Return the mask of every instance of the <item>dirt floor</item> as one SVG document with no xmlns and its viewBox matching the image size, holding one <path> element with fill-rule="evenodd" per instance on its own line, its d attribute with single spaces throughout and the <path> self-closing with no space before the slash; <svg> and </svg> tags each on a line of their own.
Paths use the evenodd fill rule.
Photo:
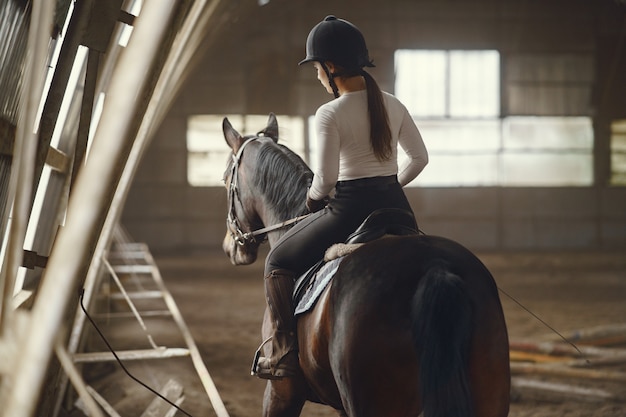
<svg viewBox="0 0 626 417">
<path fill-rule="evenodd" d="M 167 287 L 172 294 L 198 346 L 204 361 L 230 416 L 243 417 L 260 415 L 264 382 L 251 376 L 249 371 L 254 351 L 260 340 L 260 326 L 264 305 L 262 272 L 262 257 L 255 265 L 234 267 L 220 251 L 200 256 L 184 257 L 158 256 L 156 260 Z M 567 252 L 563 253 L 514 253 L 508 254 L 478 253 L 481 259 L 493 273 L 499 286 L 511 341 L 529 340 L 535 342 L 553 340 L 557 337 L 551 329 L 529 313 L 527 309 L 564 335 L 574 338 L 577 331 L 602 326 L 622 326 L 622 332 L 612 337 L 613 348 L 626 349 L 626 253 L 589 253 Z M 621 364 L 593 368 L 602 376 L 597 378 L 546 375 L 534 373 L 514 374 L 517 385 L 528 383 L 549 383 L 559 387 L 566 386 L 564 392 L 524 387 L 514 387 L 510 417 L 541 417 L 626 416 L 626 360 L 623 356 Z M 193 417 L 216 415 L 188 358 L 132 361 L 126 366 L 138 378 L 157 389 L 172 377 L 183 384 L 185 396 L 182 406 Z M 116 409 L 122 417 L 140 415 L 154 396 L 121 372 L 119 365 L 109 362 L 84 367 L 86 378 Z M 115 349 L 149 348 L 139 326 L 117 319 L 101 320 L 101 329 Z M 146 326 L 157 344 L 172 347 L 182 346 L 182 340 L 168 318 L 146 318 Z M 302 416 L 336 416 L 331 408 L 307 403 Z M 107 301 L 105 311 L 117 311 L 127 309 L 124 303 Z M 154 309 L 154 301 L 145 305 L 137 304 L 138 309 Z M 92 343 L 90 349 L 99 349 L 98 343 Z M 74 411 L 65 415 L 83 415 Z M 607 399 L 599 390 L 612 396 Z M 620 372 L 617 376 L 605 371 Z"/>
</svg>

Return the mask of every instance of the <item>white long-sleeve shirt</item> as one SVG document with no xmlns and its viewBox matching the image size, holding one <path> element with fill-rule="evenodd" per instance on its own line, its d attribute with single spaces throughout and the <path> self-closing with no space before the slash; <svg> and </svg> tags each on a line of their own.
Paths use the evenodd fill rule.
<svg viewBox="0 0 626 417">
<path fill-rule="evenodd" d="M 370 142 L 370 127 L 367 106 L 367 94 L 366 89 L 354 92 L 344 93 L 340 97 L 321 106 L 315 114 L 315 129 L 317 137 L 317 166 L 308 196 L 317 201 L 327 196 L 335 186 L 336 182 L 370 177 L 398 175 L 399 183 L 403 186 L 415 179 L 428 163 L 428 154 L 420 133 L 405 106 L 394 95 L 383 93 L 385 103 L 389 119 L 392 138 L 392 158 L 380 162 L 374 154 Z M 399 168 L 397 151 L 398 143 L 409 158 Z"/>
</svg>

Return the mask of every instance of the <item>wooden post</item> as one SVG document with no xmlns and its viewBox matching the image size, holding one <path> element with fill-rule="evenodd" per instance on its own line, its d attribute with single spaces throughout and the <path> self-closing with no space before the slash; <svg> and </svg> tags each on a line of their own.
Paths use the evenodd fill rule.
<svg viewBox="0 0 626 417">
<path fill-rule="evenodd" d="M 20 98 L 23 115 L 19 119 L 16 134 L 15 149 L 9 188 L 9 202 L 15 196 L 13 206 L 13 218 L 10 226 L 6 254 L 6 261 L 2 266 L 2 270 L 0 274 L 0 286 L 2 293 L 0 300 L 0 335 L 5 335 L 5 325 L 12 312 L 12 305 L 11 300 L 13 295 L 15 279 L 18 269 L 22 262 L 24 242 L 31 208 L 31 201 L 33 193 L 33 182 L 37 149 L 37 137 L 34 131 L 35 122 L 44 86 L 45 64 L 48 51 L 48 45 L 54 12 L 54 2 L 44 1 L 35 1 L 32 8 L 28 42 L 28 48 L 30 52 L 27 56 L 26 71 L 22 93 Z"/>
<path fill-rule="evenodd" d="M 127 135 L 135 113 L 136 100 L 141 96 L 155 57 L 160 48 L 163 33 L 167 30 L 176 2 L 146 0 L 127 48 L 121 55 L 113 77 L 98 129 L 95 134 L 91 156 L 79 175 L 69 202 L 66 225 L 60 232 L 53 248 L 39 294 L 31 313 L 32 317 L 21 354 L 17 357 L 14 371 L 10 378 L 3 378 L 3 408 L 6 416 L 17 417 L 29 417 L 33 415 L 54 344 L 70 297 L 74 296 L 72 289 L 80 282 L 84 260 L 90 259 L 98 238 L 135 135 Z"/>
</svg>

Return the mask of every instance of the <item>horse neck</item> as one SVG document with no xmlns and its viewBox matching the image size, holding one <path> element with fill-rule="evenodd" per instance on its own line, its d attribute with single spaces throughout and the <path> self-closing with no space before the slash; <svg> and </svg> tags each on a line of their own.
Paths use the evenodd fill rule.
<svg viewBox="0 0 626 417">
<path fill-rule="evenodd" d="M 270 207 L 266 204 L 260 204 L 264 207 L 259 212 L 261 220 L 266 227 L 277 225 L 302 215 L 304 214 L 302 210 L 298 210 L 293 202 L 285 201 L 284 207 Z M 267 233 L 269 246 L 272 247 L 292 226 L 290 225 Z M 306 191 L 306 185 L 302 188 Z"/>
<path fill-rule="evenodd" d="M 302 166 L 297 166 L 292 175 L 298 175 L 298 182 L 285 180 L 285 173 L 270 167 L 266 168 L 267 171 L 260 174 L 267 178 L 267 183 L 285 185 L 282 190 L 277 189 L 267 190 L 258 189 L 254 191 L 257 203 L 257 212 L 265 227 L 273 226 L 302 215 L 306 212 L 305 202 L 306 198 L 306 191 L 309 185 L 312 177 L 312 173 L 308 176 L 302 172 L 310 171 L 304 162 L 301 161 Z M 285 232 L 289 231 L 289 226 L 268 233 L 268 240 L 271 247 Z M 284 158 L 289 158 L 286 154 Z"/>
</svg>

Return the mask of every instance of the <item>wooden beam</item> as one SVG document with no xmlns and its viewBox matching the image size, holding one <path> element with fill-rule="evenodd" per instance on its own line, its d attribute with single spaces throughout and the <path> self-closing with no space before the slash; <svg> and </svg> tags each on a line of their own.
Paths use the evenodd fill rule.
<svg viewBox="0 0 626 417">
<path fill-rule="evenodd" d="M 92 13 L 90 17 L 88 29 L 83 35 L 82 44 L 94 51 L 106 52 L 108 46 L 113 32 L 120 15 L 120 10 L 122 6 L 122 0 L 109 0 L 105 1 L 97 1 L 94 3 Z"/>
<path fill-rule="evenodd" d="M 13 149 L 15 140 L 16 126 L 0 116 L 0 154 L 4 155 L 13 156 Z"/>
<path fill-rule="evenodd" d="M 99 67 L 100 55 L 99 51 L 90 49 L 88 53 L 87 64 L 82 100 L 77 136 L 75 146 L 74 157 L 70 187 L 73 187 L 80 168 L 84 163 L 85 156 L 87 151 L 90 126 L 91 126 L 93 110 L 95 99 L 96 85 Z"/>
<path fill-rule="evenodd" d="M 98 128 L 95 133 L 92 148 L 93 153 L 77 180 L 68 205 L 66 222 L 56 239 L 39 293 L 31 311 L 32 325 L 26 329 L 22 342 L 23 347 L 13 366 L 13 372 L 4 395 L 3 410 L 7 416 L 33 416 L 37 404 L 36 400 L 42 388 L 55 339 L 62 328 L 64 316 L 70 302 L 74 303 L 75 289 L 84 277 L 85 265 L 90 263 L 114 194 L 134 140 L 133 129 L 134 121 L 141 113 L 142 98 L 153 88 L 149 75 L 156 71 L 154 60 L 163 47 L 163 41 L 176 6 L 175 2 L 150 1 L 145 3 L 128 45 L 116 64 Z M 33 4 L 54 7 L 50 2 L 34 2 Z M 49 38 L 49 34 L 42 31 Z"/>
<path fill-rule="evenodd" d="M 135 18 L 137 17 L 130 13 L 129 13 L 124 10 L 120 10 L 118 17 L 118 21 L 127 25 L 132 26 L 134 25 Z"/>
<path fill-rule="evenodd" d="M 49 147 L 48 152 L 46 159 L 46 164 L 56 171 L 62 173 L 67 174 L 70 163 L 70 157 L 63 152 L 53 147 Z"/>
<path fill-rule="evenodd" d="M 146 410 L 141 415 L 141 417 L 165 417 L 173 407 L 171 405 L 160 398 L 154 398 Z M 175 403 L 180 399 L 183 393 L 183 388 L 181 384 L 175 380 L 171 379 L 160 389 L 159 393 L 169 400 Z"/>
<path fill-rule="evenodd" d="M 104 417 L 94 398 L 91 396 L 83 379 L 81 374 L 72 362 L 70 356 L 64 346 L 59 341 L 55 345 L 55 353 L 62 367 L 68 376 L 73 385 L 77 391 L 85 406 L 87 413 L 87 415 L 95 417 Z"/>
<path fill-rule="evenodd" d="M 24 253 L 22 261 L 22 266 L 32 270 L 36 267 L 45 268 L 47 264 L 48 258 L 49 257 L 40 255 L 33 251 L 28 250 L 24 250 Z"/>
<path fill-rule="evenodd" d="M 106 412 L 109 417 L 121 417 L 119 413 L 114 409 L 114 407 L 109 404 L 106 399 L 99 394 L 95 389 L 88 385 L 87 386 L 87 391 L 104 411 Z M 76 404 L 78 408 L 82 410 L 85 408 L 83 400 L 79 400 Z"/>
</svg>

